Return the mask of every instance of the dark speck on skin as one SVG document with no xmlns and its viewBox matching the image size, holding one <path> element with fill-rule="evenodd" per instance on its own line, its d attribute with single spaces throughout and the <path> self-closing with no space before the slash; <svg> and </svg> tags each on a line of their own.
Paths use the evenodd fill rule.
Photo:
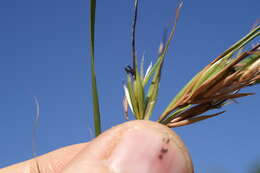
<svg viewBox="0 0 260 173">
<path fill-rule="evenodd" d="M 161 161 L 162 160 L 164 155 L 168 152 L 168 148 L 164 148 L 162 147 L 160 151 L 160 155 L 159 153 L 158 157 Z"/>
<path fill-rule="evenodd" d="M 166 145 L 167 146 L 169 144 L 170 140 L 169 138 L 163 138 L 162 141 L 164 144 L 162 145 L 165 145 L 161 147 L 160 152 L 158 156 L 159 160 L 163 160 L 164 155 L 168 152 L 168 148 L 164 146 Z"/>
<path fill-rule="evenodd" d="M 163 154 L 168 152 L 168 148 L 161 148 L 161 151 L 159 151 Z"/>
<path fill-rule="evenodd" d="M 157 157 L 161 160 L 163 159 L 163 155 L 161 154 Z"/>
<path fill-rule="evenodd" d="M 170 140 L 169 138 L 163 138 L 163 142 L 167 144 L 169 144 Z"/>
</svg>

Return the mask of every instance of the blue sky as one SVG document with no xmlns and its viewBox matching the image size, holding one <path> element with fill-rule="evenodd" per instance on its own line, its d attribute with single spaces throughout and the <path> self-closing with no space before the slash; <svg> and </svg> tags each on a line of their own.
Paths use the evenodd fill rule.
<svg viewBox="0 0 260 173">
<path fill-rule="evenodd" d="M 91 133 L 92 124 L 91 111 L 89 43 L 88 21 L 89 5 L 88 0 L 48 0 L 42 1 L 24 0 L 0 1 L 0 81 L 0 134 L 1 138 L 0 149 L 0 168 L 32 157 L 31 144 L 33 120 L 35 116 L 35 105 L 33 101 L 33 96 L 37 97 L 40 103 L 40 125 L 37 131 L 37 151 L 39 155 L 66 145 L 87 141 L 94 137 Z M 252 25 L 259 16 L 260 1 L 254 0 L 247 0 L 192 1 L 186 0 L 182 10 L 176 34 L 166 58 L 162 80 L 160 87 L 159 100 L 154 112 L 153 120 L 162 112 L 175 94 L 193 75 L 227 48 L 250 30 Z M 259 93 L 256 95 L 240 99 L 238 104 L 229 105 L 225 107 L 226 113 L 219 117 L 186 127 L 176 128 L 177 132 L 185 142 L 193 159 L 195 172 L 224 173 L 245 173 L 253 165 L 260 162 L 260 142 L 259 133 L 260 129 L 259 100 L 260 87 L 247 88 L 246 91 Z M 127 0 L 110 1 L 100 0 L 97 3 L 96 40 L 96 62 L 98 86 L 100 97 L 103 129 L 109 128 L 124 121 L 121 103 L 123 95 L 122 83 L 125 78 L 124 67 L 131 63 L 130 42 L 130 29 L 133 7 L 133 1 Z M 140 2 L 140 10 L 137 31 L 137 52 L 140 57 L 145 51 L 146 65 L 155 60 L 159 43 L 161 42 L 163 30 L 173 19 L 178 2 L 170 0 L 158 1 L 151 1 L 145 0 Z"/>
</svg>

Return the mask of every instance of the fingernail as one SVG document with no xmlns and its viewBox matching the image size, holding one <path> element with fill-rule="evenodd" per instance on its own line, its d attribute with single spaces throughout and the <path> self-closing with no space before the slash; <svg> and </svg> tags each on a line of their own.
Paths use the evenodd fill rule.
<svg viewBox="0 0 260 173">
<path fill-rule="evenodd" d="M 179 147 L 173 140 L 175 140 L 169 134 L 160 132 L 155 130 L 147 129 L 140 129 L 131 129 L 124 133 L 122 137 L 116 147 L 113 151 L 108 160 L 109 166 L 112 172 L 119 173 L 188 173 L 188 169 L 184 166 L 187 166 L 187 161 L 185 158 L 184 154 Z"/>
</svg>

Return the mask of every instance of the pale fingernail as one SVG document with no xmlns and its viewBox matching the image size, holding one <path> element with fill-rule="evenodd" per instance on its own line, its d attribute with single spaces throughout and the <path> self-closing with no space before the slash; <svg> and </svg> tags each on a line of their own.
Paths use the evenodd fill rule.
<svg viewBox="0 0 260 173">
<path fill-rule="evenodd" d="M 181 150 L 179 146 L 173 141 L 174 139 L 169 134 L 156 131 L 157 130 L 145 129 L 138 128 L 136 129 L 132 129 L 124 133 L 122 137 L 116 147 L 113 151 L 108 160 L 108 164 L 112 171 L 116 173 L 190 173 L 187 167 L 188 163 L 187 162 L 186 153 Z"/>
</svg>

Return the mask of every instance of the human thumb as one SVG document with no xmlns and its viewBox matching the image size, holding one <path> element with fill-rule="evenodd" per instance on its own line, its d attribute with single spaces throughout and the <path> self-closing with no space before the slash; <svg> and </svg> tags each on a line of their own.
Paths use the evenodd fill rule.
<svg viewBox="0 0 260 173">
<path fill-rule="evenodd" d="M 186 148 L 180 138 L 170 129 L 158 123 L 140 120 L 128 122 L 112 128 L 109 130 L 103 133 L 92 141 L 74 157 L 74 158 L 64 169 L 61 173 L 193 173 L 193 169 L 191 160 Z"/>
</svg>

